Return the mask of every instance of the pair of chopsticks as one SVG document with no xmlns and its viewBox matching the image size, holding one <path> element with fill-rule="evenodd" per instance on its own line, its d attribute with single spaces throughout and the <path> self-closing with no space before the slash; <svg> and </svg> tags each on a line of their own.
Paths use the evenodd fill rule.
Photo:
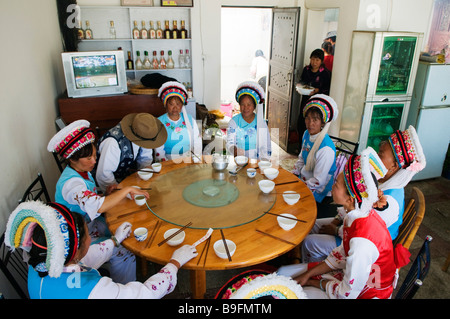
<svg viewBox="0 0 450 319">
<path fill-rule="evenodd" d="M 152 190 L 152 188 L 138 188 L 141 190 Z M 122 189 L 120 188 L 115 188 L 117 189 L 113 189 L 112 192 L 117 191 Z"/>
<path fill-rule="evenodd" d="M 149 238 L 145 248 L 149 248 L 151 245 L 153 241 L 156 236 L 157 232 L 158 232 L 160 227 L 162 223 L 160 220 L 158 220 L 151 234 L 150 238 Z"/>
<path fill-rule="evenodd" d="M 153 170 L 149 169 L 131 169 L 129 170 L 134 171 L 139 172 L 137 171 L 146 172 L 151 172 L 157 174 L 161 173 L 159 172 L 157 172 Z"/>
<path fill-rule="evenodd" d="M 298 245 L 294 243 L 281 238 L 270 234 L 257 229 L 255 229 L 256 231 L 257 232 L 270 237 L 286 243 L 290 244 L 294 246 L 296 246 Z"/>
<path fill-rule="evenodd" d="M 307 223 L 305 220 L 301 220 L 296 218 L 287 216 L 283 216 L 279 214 L 272 213 L 268 211 L 264 213 L 266 213 L 272 215 L 277 216 L 288 219 L 295 220 L 300 222 Z"/>
<path fill-rule="evenodd" d="M 116 217 L 116 219 L 118 219 L 129 216 L 130 215 L 134 215 L 132 214 L 138 213 L 143 211 L 147 211 L 148 207 L 134 211 L 122 214 Z M 155 205 L 151 206 L 149 208 L 153 208 L 157 206 Z"/>
<path fill-rule="evenodd" d="M 232 261 L 228 246 L 225 239 L 222 229 L 220 229 L 222 240 L 228 257 L 228 260 L 231 262 Z"/>
<path fill-rule="evenodd" d="M 275 186 L 283 185 L 287 184 L 296 183 L 300 181 L 301 180 L 295 180 L 297 181 L 293 181 L 278 183 L 276 183 Z"/>
<path fill-rule="evenodd" d="M 206 240 L 205 245 L 203 248 L 198 261 L 197 264 L 197 265 L 199 264 L 204 253 L 206 251 L 203 263 L 203 267 L 205 267 L 207 256 L 210 244 L 211 238 L 212 237 L 208 237 Z"/>
<path fill-rule="evenodd" d="M 177 235 L 181 232 L 188 227 L 192 225 L 192 222 L 190 222 L 184 226 L 177 231 L 175 232 L 171 235 L 159 243 L 158 246 L 161 246 L 168 241 Z"/>
</svg>

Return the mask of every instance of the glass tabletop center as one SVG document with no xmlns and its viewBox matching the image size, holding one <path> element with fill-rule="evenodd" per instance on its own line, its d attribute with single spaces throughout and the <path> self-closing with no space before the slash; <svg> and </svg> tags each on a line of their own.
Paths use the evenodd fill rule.
<svg viewBox="0 0 450 319">
<path fill-rule="evenodd" d="M 183 197 L 187 202 L 200 207 L 219 207 L 227 205 L 235 201 L 239 196 L 239 191 L 237 187 L 229 182 L 211 179 L 205 179 L 192 183 L 185 188 L 183 192 Z"/>
</svg>

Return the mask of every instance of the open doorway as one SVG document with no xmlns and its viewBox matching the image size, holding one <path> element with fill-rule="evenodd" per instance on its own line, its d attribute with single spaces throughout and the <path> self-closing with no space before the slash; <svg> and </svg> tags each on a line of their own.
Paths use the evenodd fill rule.
<svg viewBox="0 0 450 319">
<path fill-rule="evenodd" d="M 236 89 L 239 83 L 250 80 L 258 82 L 262 85 L 265 91 L 267 82 L 262 78 L 268 74 L 271 44 L 272 12 L 272 8 L 236 7 L 222 7 L 221 13 L 221 109 L 226 115 L 231 118 L 233 109 L 238 109 L 238 105 L 235 99 L 235 95 Z"/>
</svg>

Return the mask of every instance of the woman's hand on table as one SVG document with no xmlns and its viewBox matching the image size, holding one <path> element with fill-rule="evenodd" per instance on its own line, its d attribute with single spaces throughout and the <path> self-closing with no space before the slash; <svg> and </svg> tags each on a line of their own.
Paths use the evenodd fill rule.
<svg viewBox="0 0 450 319">
<path fill-rule="evenodd" d="M 185 245 L 173 252 L 171 259 L 168 263 L 173 263 L 177 268 L 181 268 L 184 264 L 198 255 L 198 253 L 195 247 L 191 245 Z"/>
<path fill-rule="evenodd" d="M 125 188 L 127 190 L 127 194 L 131 194 L 130 195 L 133 200 L 135 196 L 142 195 L 147 199 L 149 198 L 149 193 L 147 191 L 136 188 L 136 187 L 129 186 Z"/>
</svg>

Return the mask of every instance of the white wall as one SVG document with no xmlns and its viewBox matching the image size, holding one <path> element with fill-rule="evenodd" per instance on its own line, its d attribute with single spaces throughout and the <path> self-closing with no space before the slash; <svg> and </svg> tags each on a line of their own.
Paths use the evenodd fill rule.
<svg viewBox="0 0 450 319">
<path fill-rule="evenodd" d="M 2 76 L 0 78 L 0 144 L 2 152 L 0 159 L 1 174 L 0 187 L 0 234 L 5 230 L 7 219 L 28 186 L 37 176 L 37 172 L 42 172 L 52 198 L 57 180 L 59 176 L 56 165 L 51 155 L 46 149 L 48 142 L 56 131 L 54 123 L 56 115 L 56 97 L 65 87 L 60 64 L 60 55 L 62 48 L 55 0 L 41 0 L 37 1 L 21 0 L 0 0 L 0 37 L 2 45 L 0 52 L 0 68 Z M 14 297 L 6 280 L 0 271 L 0 291 L 8 298 Z"/>
</svg>

